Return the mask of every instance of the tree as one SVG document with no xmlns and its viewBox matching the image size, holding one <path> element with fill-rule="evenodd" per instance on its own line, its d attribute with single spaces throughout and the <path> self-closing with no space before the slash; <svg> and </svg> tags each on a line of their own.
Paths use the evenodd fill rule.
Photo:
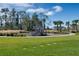
<svg viewBox="0 0 79 59">
<path fill-rule="evenodd" d="M 60 31 L 61 32 L 62 27 L 60 26 L 64 23 L 63 22 L 59 20 L 60 21 L 53 21 L 54 24 L 57 25 L 57 31 Z"/>
<path fill-rule="evenodd" d="M 26 17 L 26 12 L 24 11 L 20 11 L 18 12 L 19 16 L 19 29 L 21 29 L 22 31 L 23 27 L 23 22 L 22 22 L 27 16 Z"/>
<path fill-rule="evenodd" d="M 26 31 L 30 31 L 30 27 L 29 29 L 30 25 L 30 21 L 32 20 L 29 19 L 29 15 L 25 15 L 27 16 L 23 19 L 22 25 L 23 23 L 23 29 L 28 30 Z"/>
<path fill-rule="evenodd" d="M 14 28 L 16 21 L 16 12 L 15 8 L 13 8 L 10 13 L 11 25 L 11 29 L 15 29 Z"/>
<path fill-rule="evenodd" d="M 56 21 L 53 21 L 54 25 L 56 25 L 57 31 L 59 31 L 58 25 L 60 24 Z"/>
<path fill-rule="evenodd" d="M 38 27 L 38 20 L 39 22 L 38 17 L 38 16 L 35 12 L 32 16 L 32 20 L 34 21 L 36 27 L 37 25 Z"/>
<path fill-rule="evenodd" d="M 0 27 L 2 28 L 3 23 L 2 22 L 2 16 L 0 16 Z"/>
<path fill-rule="evenodd" d="M 39 15 L 42 22 L 42 26 L 44 27 L 45 30 L 46 25 L 46 21 L 48 18 L 48 16 L 43 13 L 40 13 Z"/>
<path fill-rule="evenodd" d="M 77 23 L 78 25 L 79 20 L 74 20 L 73 19 L 72 24 L 76 25 L 76 30 L 78 33 Z"/>
<path fill-rule="evenodd" d="M 15 20 L 16 24 L 15 22 L 16 29 L 19 29 L 19 15 L 17 11 L 16 18 L 16 22 Z"/>
<path fill-rule="evenodd" d="M 70 26 L 70 22 L 68 21 L 66 22 L 68 33 L 70 31 L 70 27 L 68 26 Z"/>
<path fill-rule="evenodd" d="M 8 8 L 4 8 L 0 10 L 2 11 L 0 12 L 4 13 L 5 23 L 5 28 L 7 26 L 6 22 L 7 24 L 7 14 L 9 11 L 9 9 Z"/>
<path fill-rule="evenodd" d="M 62 29 L 61 25 L 64 24 L 62 20 L 61 22 L 60 19 L 58 22 L 60 26 L 59 29 L 60 27 L 60 31 L 61 33 Z"/>
<path fill-rule="evenodd" d="M 45 25 L 46 19 L 48 19 L 48 16 L 46 15 L 42 16 L 44 17 L 43 21 L 44 25 L 44 30 L 46 26 Z"/>
<path fill-rule="evenodd" d="M 38 16 L 40 16 L 38 14 L 34 13 L 32 16 L 32 18 L 33 26 L 37 27 L 42 26 L 41 20 L 40 20 Z"/>
<path fill-rule="evenodd" d="M 44 18 L 40 19 L 40 17 L 39 17 L 40 15 L 36 13 L 35 13 L 32 15 L 32 26 L 31 26 L 34 30 L 35 28 L 39 28 L 43 26 L 43 22 L 45 22 L 45 19 Z M 45 25 L 45 24 L 44 24 Z M 45 27 L 45 26 L 44 27 Z"/>
</svg>

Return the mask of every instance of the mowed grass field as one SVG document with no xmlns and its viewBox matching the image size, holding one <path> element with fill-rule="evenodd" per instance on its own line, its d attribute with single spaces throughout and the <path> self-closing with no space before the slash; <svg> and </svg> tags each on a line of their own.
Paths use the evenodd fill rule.
<svg viewBox="0 0 79 59">
<path fill-rule="evenodd" d="M 79 35 L 74 35 L 76 36 L 72 36 L 60 37 L 38 37 L 40 38 L 36 37 L 0 37 L 0 56 L 79 56 Z"/>
</svg>

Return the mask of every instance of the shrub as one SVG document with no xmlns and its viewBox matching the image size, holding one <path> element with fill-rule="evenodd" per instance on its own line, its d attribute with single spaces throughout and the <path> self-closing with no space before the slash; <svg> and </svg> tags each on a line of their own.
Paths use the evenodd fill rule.
<svg viewBox="0 0 79 59">
<path fill-rule="evenodd" d="M 69 34 L 69 32 L 52 32 L 55 34 Z"/>
<path fill-rule="evenodd" d="M 26 34 L 24 33 L 19 33 L 14 36 L 26 36 Z"/>
<path fill-rule="evenodd" d="M 76 33 L 76 31 L 71 31 L 72 33 Z"/>
</svg>

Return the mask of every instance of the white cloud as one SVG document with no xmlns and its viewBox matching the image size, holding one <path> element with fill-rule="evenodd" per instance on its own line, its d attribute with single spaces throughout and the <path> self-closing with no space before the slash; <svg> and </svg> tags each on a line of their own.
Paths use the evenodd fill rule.
<svg viewBox="0 0 79 59">
<path fill-rule="evenodd" d="M 43 13 L 47 11 L 43 8 L 37 8 L 35 11 L 39 13 Z"/>
<path fill-rule="evenodd" d="M 45 13 L 45 15 L 49 16 L 54 15 L 54 12 L 52 11 L 47 11 L 49 12 Z"/>
<path fill-rule="evenodd" d="M 31 13 L 37 12 L 35 13 L 45 13 L 47 11 L 43 8 L 38 8 L 36 9 L 30 8 L 25 11 Z"/>
<path fill-rule="evenodd" d="M 34 12 L 39 13 L 43 13 L 45 15 L 50 16 L 54 15 L 53 9 L 51 12 L 51 10 L 49 11 L 48 9 L 40 8 L 35 9 L 31 8 L 30 8 L 25 11 L 28 13 L 36 13 Z"/>
<path fill-rule="evenodd" d="M 27 9 L 26 12 L 29 13 L 34 13 L 36 11 L 33 9 Z"/>
<path fill-rule="evenodd" d="M 64 9 L 60 6 L 54 6 L 53 9 L 55 12 L 60 12 Z"/>
</svg>

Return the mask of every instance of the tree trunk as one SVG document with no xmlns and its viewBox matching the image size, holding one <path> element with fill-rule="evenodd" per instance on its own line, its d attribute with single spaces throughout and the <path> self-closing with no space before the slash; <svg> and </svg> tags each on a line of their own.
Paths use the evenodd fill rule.
<svg viewBox="0 0 79 59">
<path fill-rule="evenodd" d="M 6 11 L 5 14 L 5 31 L 7 29 L 6 26 L 7 26 L 6 21 L 7 23 L 6 19 L 7 17 L 6 16 Z"/>
<path fill-rule="evenodd" d="M 77 25 L 76 23 L 76 32 L 78 32 Z"/>
<path fill-rule="evenodd" d="M 2 23 L 2 18 L 1 21 L 1 29 L 2 27 L 3 24 Z"/>
<path fill-rule="evenodd" d="M 68 27 L 67 26 L 68 29 L 68 33 L 70 31 L 69 24 Z"/>
<path fill-rule="evenodd" d="M 60 32 L 62 32 L 61 27 L 61 23 L 60 26 Z"/>
<path fill-rule="evenodd" d="M 58 28 L 58 24 L 57 27 L 57 32 L 59 29 Z"/>
<path fill-rule="evenodd" d="M 45 22 L 44 24 L 44 30 L 45 28 Z"/>
</svg>

